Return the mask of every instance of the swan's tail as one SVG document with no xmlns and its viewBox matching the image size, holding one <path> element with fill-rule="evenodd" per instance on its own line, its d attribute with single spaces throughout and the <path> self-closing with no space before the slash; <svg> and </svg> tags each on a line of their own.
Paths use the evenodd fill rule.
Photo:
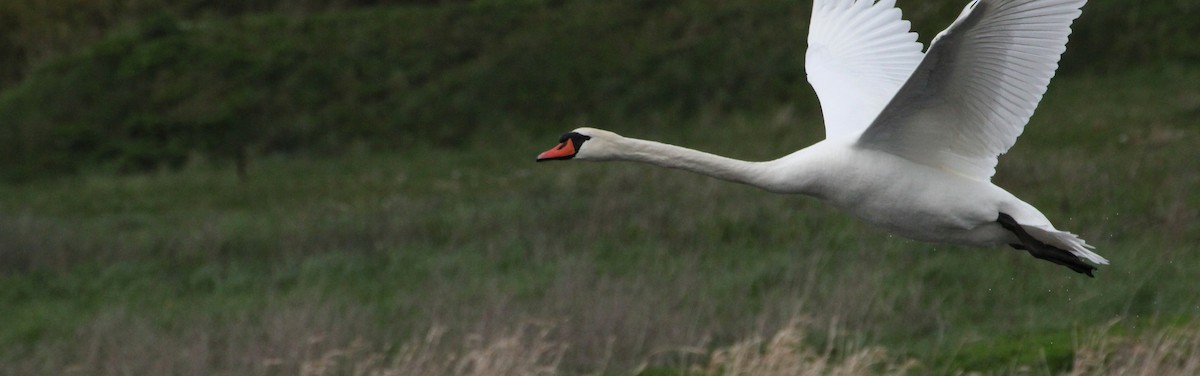
<svg viewBox="0 0 1200 376">
<path fill-rule="evenodd" d="M 1108 260 L 1092 251 L 1095 248 L 1087 244 L 1084 240 L 1069 232 L 1061 231 L 1055 229 L 1049 226 L 1041 226 L 1021 225 L 1025 230 L 1036 239 L 1048 245 L 1067 251 L 1076 256 L 1096 264 L 1105 265 L 1109 264 Z"/>
<path fill-rule="evenodd" d="M 1097 264 L 1108 264 L 1108 260 L 1091 251 L 1092 247 L 1072 233 L 1057 230 L 1048 224 L 1040 225 L 1032 225 L 1020 224 L 1007 214 L 1001 213 L 997 221 L 1000 225 L 1014 234 L 1019 240 L 1020 244 L 1010 244 L 1015 248 L 1028 251 L 1034 257 L 1065 266 L 1074 271 L 1094 277 L 1093 272 L 1097 267 L 1084 263 L 1083 259 Z"/>
</svg>

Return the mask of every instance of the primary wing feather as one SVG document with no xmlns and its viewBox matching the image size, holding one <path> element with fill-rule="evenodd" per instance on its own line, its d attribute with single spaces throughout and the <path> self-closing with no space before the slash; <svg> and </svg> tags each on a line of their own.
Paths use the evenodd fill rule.
<svg viewBox="0 0 1200 376">
<path fill-rule="evenodd" d="M 917 41 L 917 34 L 910 32 L 910 23 L 904 20 L 894 0 L 816 0 L 814 4 L 806 54 L 806 70 L 809 81 L 816 91 L 822 107 L 827 139 L 842 138 L 852 139 L 861 134 L 895 94 L 921 60 L 923 47 Z"/>
<path fill-rule="evenodd" d="M 1072 22 L 1078 17 L 1086 0 L 976 0 L 969 5 L 952 25 L 935 38 L 924 58 L 905 84 L 858 140 L 859 145 L 892 153 L 920 163 L 946 169 L 983 180 L 994 175 L 997 158 L 1013 145 L 1036 108 L 1057 68 L 1060 55 L 1064 52 Z"/>
</svg>

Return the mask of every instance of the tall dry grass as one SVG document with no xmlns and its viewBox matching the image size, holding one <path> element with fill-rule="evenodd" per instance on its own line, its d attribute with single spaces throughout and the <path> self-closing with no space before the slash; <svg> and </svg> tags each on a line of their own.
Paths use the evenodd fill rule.
<svg viewBox="0 0 1200 376">
<path fill-rule="evenodd" d="M 363 341 L 357 340 L 344 347 L 331 349 L 313 358 L 303 360 L 299 367 L 301 375 L 317 376 L 326 375 L 416 376 L 429 375 L 524 375 L 535 376 L 560 374 L 560 363 L 568 345 L 551 340 L 550 335 L 555 326 L 546 323 L 526 322 L 491 336 L 478 333 L 469 334 L 454 344 L 447 344 L 447 327 L 434 325 L 425 335 L 411 338 L 399 347 L 394 355 L 374 349 Z"/>
<path fill-rule="evenodd" d="M 105 375 L 187 375 L 300 374 L 309 363 L 323 355 L 361 340 L 359 336 L 370 331 L 366 312 L 349 307 L 301 303 L 273 303 L 262 312 L 241 314 L 223 318 L 206 318 L 180 322 L 162 323 L 131 311 L 117 311 L 101 314 L 76 332 L 73 339 L 36 347 L 26 356 L 5 361 L 0 373 L 28 374 Z"/>
<path fill-rule="evenodd" d="M 1190 325 L 1184 327 L 1145 332 L 1133 335 L 1113 335 L 1110 327 L 1103 330 L 1099 330 L 1087 337 L 1078 345 L 1071 375 L 1118 375 L 1141 376 L 1172 375 L 1200 375 L 1200 327 Z"/>
<path fill-rule="evenodd" d="M 838 348 L 832 345 L 820 349 L 807 343 L 811 332 L 802 323 L 805 319 L 794 319 L 768 339 L 756 336 L 730 346 L 717 349 L 711 353 L 708 364 L 692 369 L 696 374 L 739 376 L 761 376 L 854 375 L 878 374 L 883 375 L 903 375 L 918 367 L 917 361 L 891 358 L 884 348 L 875 346 Z M 841 342 L 836 331 L 830 331 L 828 340 L 830 344 Z"/>
<path fill-rule="evenodd" d="M 85 325 L 71 338 L 35 347 L 26 353 L 0 360 L 0 374 L 28 375 L 41 374 L 84 375 L 360 375 L 394 376 L 410 375 L 560 375 L 559 366 L 568 345 L 551 339 L 555 326 L 527 320 L 495 331 L 479 330 L 460 335 L 460 331 L 437 325 L 405 339 L 397 333 L 377 333 L 369 323 L 368 313 L 361 309 L 320 304 L 285 304 L 279 303 L 259 314 L 251 314 L 219 320 L 203 319 L 184 324 L 165 325 L 130 311 L 116 311 L 101 315 Z"/>
<path fill-rule="evenodd" d="M 492 335 L 472 333 L 457 341 L 448 340 L 448 327 L 433 326 L 424 335 L 410 338 L 392 355 L 373 350 L 364 342 L 357 340 L 344 347 L 335 348 L 302 361 L 299 368 L 301 375 L 366 375 L 389 376 L 424 375 L 527 375 L 598 374 L 612 370 L 566 370 L 562 368 L 562 357 L 572 344 L 552 335 L 556 328 L 554 324 L 528 321 Z M 674 370 L 697 375 L 751 375 L 758 376 L 791 375 L 902 375 L 918 368 L 917 361 L 892 357 L 881 347 L 852 345 L 836 331 L 829 331 L 825 338 L 830 344 L 820 348 L 812 344 L 811 331 L 813 319 L 795 318 L 771 335 L 769 341 L 758 334 L 732 345 L 719 347 L 710 351 L 697 347 L 676 349 L 699 360 L 693 364 L 677 364 Z M 646 370 L 648 363 L 641 365 L 628 373 L 639 374 Z"/>
<path fill-rule="evenodd" d="M 480 326 L 470 330 L 434 325 L 403 340 L 391 333 L 370 334 L 365 312 L 354 308 L 314 304 L 278 304 L 261 316 L 235 317 L 226 322 L 194 322 L 184 327 L 166 327 L 132 312 L 120 311 L 102 315 L 75 334 L 75 340 L 37 349 L 24 356 L 0 361 L 0 374 L 126 375 L 137 374 L 210 375 L 368 375 L 372 376 L 443 375 L 551 375 L 620 372 L 640 373 L 656 361 L 648 358 L 633 370 L 571 369 L 564 367 L 563 359 L 574 343 L 560 335 L 562 324 L 528 319 L 495 330 Z M 875 374 L 900 375 L 918 368 L 915 361 L 891 357 L 882 347 L 854 345 L 842 332 L 831 330 L 824 334 L 825 346 L 813 345 L 814 319 L 795 318 L 768 337 L 752 334 L 737 343 L 705 350 L 706 344 L 682 348 L 692 356 L 667 368 L 698 375 L 850 375 Z"/>
<path fill-rule="evenodd" d="M 317 304 L 277 304 L 261 316 L 232 317 L 228 322 L 194 322 L 185 327 L 164 326 L 126 310 L 102 315 L 76 333 L 76 339 L 0 361 L 0 374 L 126 375 L 135 374 L 216 375 L 361 375 L 365 376 L 450 375 L 545 375 L 619 373 L 637 374 L 650 368 L 664 368 L 659 360 L 646 359 L 634 369 L 573 369 L 562 362 L 576 342 L 562 336 L 564 323 L 526 319 L 494 329 L 483 325 L 468 329 L 434 325 L 408 336 L 371 332 L 365 312 L 358 309 Z M 856 334 L 839 329 L 837 322 L 825 324 L 801 315 L 765 335 L 758 330 L 729 345 L 710 346 L 706 342 L 671 350 L 684 355 L 665 368 L 693 375 L 903 375 L 927 372 L 918 361 L 889 353 L 888 349 L 863 343 Z M 1127 335 L 1116 334 L 1112 324 L 1082 336 L 1076 346 L 1073 367 L 1066 375 L 1200 375 L 1200 330 L 1192 326 Z M 1003 373 L 1026 374 L 1029 368 L 1013 368 Z"/>
</svg>

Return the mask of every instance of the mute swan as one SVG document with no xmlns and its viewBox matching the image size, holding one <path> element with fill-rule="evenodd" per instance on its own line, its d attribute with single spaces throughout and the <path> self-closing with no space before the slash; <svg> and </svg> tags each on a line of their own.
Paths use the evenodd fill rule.
<svg viewBox="0 0 1200 376">
<path fill-rule="evenodd" d="M 925 53 L 893 0 L 815 0 L 804 68 L 822 106 L 827 139 L 773 161 L 747 162 L 662 143 L 623 137 L 610 131 L 583 127 L 562 135 L 557 146 L 537 156 L 537 162 L 553 160 L 633 161 L 690 171 L 775 192 L 814 196 L 850 213 L 865 222 L 912 239 L 982 247 L 1007 245 L 1091 277 L 1096 267 L 1084 262 L 1109 263 L 1073 233 L 1057 230 L 1039 210 L 990 182 L 998 157 L 1014 144 L 1045 91 L 1067 42 L 1071 24 L 1087 0 L 976 0 L 969 3 L 959 17 L 934 39 Z"/>
</svg>

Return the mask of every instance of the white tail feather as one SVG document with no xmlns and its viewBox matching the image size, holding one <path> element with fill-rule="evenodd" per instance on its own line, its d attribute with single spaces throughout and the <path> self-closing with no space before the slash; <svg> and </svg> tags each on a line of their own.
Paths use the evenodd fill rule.
<svg viewBox="0 0 1200 376">
<path fill-rule="evenodd" d="M 1096 264 L 1106 265 L 1110 262 L 1103 257 L 1091 251 L 1094 247 L 1087 244 L 1084 240 L 1069 232 L 1060 231 L 1048 226 L 1021 225 L 1032 236 L 1038 240 L 1049 245 L 1068 251 L 1077 256 Z"/>
</svg>

